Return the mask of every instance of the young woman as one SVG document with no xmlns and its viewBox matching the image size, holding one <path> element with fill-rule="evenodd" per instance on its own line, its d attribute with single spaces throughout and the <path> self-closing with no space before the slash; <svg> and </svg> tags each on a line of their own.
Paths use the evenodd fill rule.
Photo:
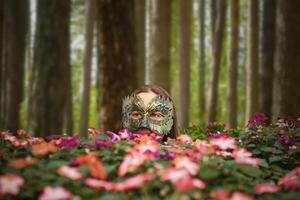
<svg viewBox="0 0 300 200">
<path fill-rule="evenodd" d="M 173 101 L 167 91 L 160 87 L 155 85 L 146 85 L 137 89 L 129 96 L 124 98 L 122 106 L 122 126 L 132 132 L 137 132 L 141 131 L 146 132 L 152 132 L 163 135 L 164 138 L 169 137 L 174 138 L 178 136 L 177 126 L 176 113 Z"/>
</svg>

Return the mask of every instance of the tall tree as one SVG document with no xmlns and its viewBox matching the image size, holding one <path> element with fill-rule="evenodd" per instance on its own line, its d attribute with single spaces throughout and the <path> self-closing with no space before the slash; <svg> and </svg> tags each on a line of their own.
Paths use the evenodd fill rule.
<svg viewBox="0 0 300 200">
<path fill-rule="evenodd" d="M 136 59 L 137 65 L 136 63 L 137 69 L 137 75 L 138 85 L 144 85 L 145 83 L 145 34 L 146 34 L 145 30 L 145 26 L 146 12 L 145 13 L 146 7 L 146 0 L 135 0 L 135 19 L 136 47 Z"/>
<path fill-rule="evenodd" d="M 249 16 L 248 20 L 248 25 L 247 48 L 247 52 L 246 75 L 246 120 L 250 119 L 258 110 L 258 37 L 259 31 L 258 33 L 259 28 L 258 21 L 258 9 L 259 7 L 258 0 L 251 0 L 250 2 L 249 0 L 248 11 L 248 16 Z"/>
<path fill-rule="evenodd" d="M 236 127 L 237 123 L 237 85 L 238 71 L 238 67 L 239 35 L 239 0 L 231 0 L 230 3 L 230 18 L 231 26 L 230 47 L 230 54 L 228 74 L 228 84 L 229 82 L 228 91 L 228 124 L 230 128 L 232 128 Z"/>
<path fill-rule="evenodd" d="M 29 14 L 29 0 L 20 1 L 16 0 L 12 0 L 10 1 L 5 1 L 4 25 L 4 29 L 5 33 L 4 38 L 5 38 L 4 43 L 5 74 L 3 74 L 3 78 L 5 78 L 5 94 L 3 97 L 5 98 L 3 106 L 5 107 L 4 123 L 3 127 L 12 131 L 16 131 L 19 127 L 20 117 L 20 109 L 23 93 L 24 68 L 25 64 L 26 37 L 28 28 Z"/>
<path fill-rule="evenodd" d="M 261 58 L 259 74 L 260 74 L 259 87 L 259 111 L 264 113 L 271 118 L 272 101 L 273 81 L 273 75 L 275 47 L 275 20 L 276 14 L 275 16 L 276 10 L 276 0 L 263 0 L 262 20 L 261 43 Z"/>
<path fill-rule="evenodd" d="M 158 0 L 150 0 L 150 15 L 149 13 L 150 19 L 150 30 L 149 47 L 149 68 L 148 66 L 149 82 L 151 84 L 156 84 L 161 86 L 170 92 L 170 61 L 171 33 L 171 14 L 172 0 L 166 0 L 162 1 Z"/>
<path fill-rule="evenodd" d="M 4 59 L 3 58 L 4 40 L 3 36 L 4 37 L 4 1 L 0 1 L 0 129 L 1 131 L 4 126 L 3 125 L 3 112 L 4 114 L 3 108 L 3 104 L 4 88 L 3 84 L 4 78 L 3 73 L 4 69 L 4 65 L 3 63 Z"/>
<path fill-rule="evenodd" d="M 218 94 L 218 89 L 219 75 L 221 58 L 222 48 L 223 39 L 225 22 L 227 7 L 227 1 L 223 0 L 217 2 L 219 3 L 215 28 L 213 52 L 213 61 L 212 65 L 211 82 L 211 87 L 209 99 L 209 110 L 208 115 L 209 113 L 208 120 L 211 121 L 215 121 L 216 119 L 217 104 Z"/>
<path fill-rule="evenodd" d="M 285 116 L 300 117 L 300 105 L 299 107 L 300 97 L 299 89 L 300 81 L 300 55 L 300 37 L 299 39 L 300 31 L 300 1 L 294 1 L 278 0 L 278 7 L 276 17 L 276 38 L 275 69 L 275 73 L 273 95 L 273 118 L 276 118 L 280 116 Z"/>
<path fill-rule="evenodd" d="M 204 114 L 206 109 L 206 101 L 205 82 L 205 0 L 199 0 L 199 13 L 198 17 L 199 25 L 199 64 L 198 63 L 199 81 L 198 83 L 199 87 L 199 105 L 200 115 Z"/>
<path fill-rule="evenodd" d="M 84 66 L 83 73 L 82 91 L 81 98 L 80 120 L 80 135 L 84 136 L 87 132 L 88 125 L 89 107 L 90 92 L 91 72 L 92 58 L 93 52 L 93 48 L 94 28 L 96 16 L 96 0 L 88 0 L 90 1 L 86 1 L 86 22 L 85 43 L 85 51 L 83 65 Z"/>
<path fill-rule="evenodd" d="M 191 31 L 191 22 L 192 4 L 192 0 L 179 0 L 179 79 L 180 83 L 179 87 L 180 101 L 180 109 L 179 122 L 180 126 L 186 127 L 188 125 L 189 119 L 190 92 L 190 63 Z"/>
<path fill-rule="evenodd" d="M 98 41 L 99 52 L 98 69 L 98 106 L 100 130 L 116 130 L 120 129 L 121 107 L 121 100 L 133 90 L 137 86 L 136 73 L 135 48 L 135 38 L 134 15 L 132 11 L 134 8 L 134 0 L 121 0 L 117 1 L 99 0 L 98 9 L 99 16 L 98 17 L 99 30 Z"/>
<path fill-rule="evenodd" d="M 29 124 L 30 132 L 39 135 L 46 135 L 63 131 L 63 119 L 65 115 L 65 110 L 67 101 L 68 77 L 68 73 L 70 73 L 70 0 L 46 0 L 44 1 L 37 1 L 37 15 L 35 41 L 34 52 L 34 60 L 32 78 L 33 84 L 29 104 Z"/>
<path fill-rule="evenodd" d="M 215 41 L 215 37 L 216 23 L 217 13 L 218 1 L 220 0 L 211 0 L 210 3 L 210 15 L 211 31 L 211 41 L 212 49 L 214 48 L 215 44 L 214 45 Z"/>
</svg>

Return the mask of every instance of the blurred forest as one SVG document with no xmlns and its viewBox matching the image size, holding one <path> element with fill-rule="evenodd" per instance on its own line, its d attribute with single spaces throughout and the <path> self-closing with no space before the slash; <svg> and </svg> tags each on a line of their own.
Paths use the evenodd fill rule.
<svg viewBox="0 0 300 200">
<path fill-rule="evenodd" d="M 157 84 L 168 90 L 175 101 L 180 127 L 216 121 L 225 122 L 230 128 L 243 127 L 249 118 L 257 112 L 264 112 L 271 120 L 281 116 L 300 117 L 300 30 L 300 0 L 107 0 L 0 0 L 0 129 L 15 131 L 22 128 L 37 136 L 43 136 L 55 133 L 81 134 L 86 135 L 88 127 L 93 127 L 102 131 L 120 129 L 121 99 L 139 86 L 145 84 Z"/>
</svg>

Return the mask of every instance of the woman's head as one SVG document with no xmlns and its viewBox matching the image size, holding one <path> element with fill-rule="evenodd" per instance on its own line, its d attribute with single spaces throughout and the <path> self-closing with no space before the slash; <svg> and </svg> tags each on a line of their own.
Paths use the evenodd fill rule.
<svg viewBox="0 0 300 200">
<path fill-rule="evenodd" d="M 154 132 L 168 136 L 173 138 L 177 136 L 177 127 L 175 107 L 171 98 L 167 91 L 162 88 L 158 86 L 152 85 L 145 85 L 135 90 L 131 95 L 127 97 L 123 100 L 122 113 L 122 123 L 123 127 L 133 132 L 140 131 L 145 131 Z"/>
</svg>

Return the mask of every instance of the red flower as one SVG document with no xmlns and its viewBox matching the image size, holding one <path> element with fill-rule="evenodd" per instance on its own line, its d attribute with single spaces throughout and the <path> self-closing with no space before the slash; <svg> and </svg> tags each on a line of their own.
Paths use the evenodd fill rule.
<svg viewBox="0 0 300 200">
<path fill-rule="evenodd" d="M 25 158 L 18 158 L 14 159 L 9 162 L 8 166 L 19 169 L 23 168 L 29 165 L 35 164 L 36 163 L 36 159 L 35 159 L 31 157 L 27 157 Z"/>
<path fill-rule="evenodd" d="M 194 143 L 191 137 L 185 134 L 182 134 L 180 135 L 175 139 L 180 143 L 178 144 L 188 144 L 193 145 Z"/>
<path fill-rule="evenodd" d="M 290 190 L 294 190 L 298 188 L 300 188 L 300 167 L 298 167 L 289 172 L 283 177 L 279 179 L 278 184 L 281 185 L 282 185 Z"/>
<path fill-rule="evenodd" d="M 0 195 L 10 194 L 15 195 L 19 193 L 20 189 L 20 188 L 24 183 L 24 178 L 18 175 L 9 173 L 10 174 L 7 174 L 0 176 Z"/>
<path fill-rule="evenodd" d="M 253 200 L 253 196 L 252 198 L 250 195 L 240 192 L 234 192 L 231 197 L 230 200 Z"/>
<path fill-rule="evenodd" d="M 230 200 L 229 192 L 223 189 L 218 189 L 214 191 L 211 193 L 212 200 Z"/>
<path fill-rule="evenodd" d="M 199 169 L 199 165 L 191 161 L 191 159 L 186 156 L 182 156 L 184 157 L 179 157 L 175 158 L 173 162 L 175 166 L 175 168 L 180 169 L 185 169 L 189 174 L 194 175 L 196 174 Z"/>
<path fill-rule="evenodd" d="M 277 192 L 281 189 L 280 186 L 275 185 L 266 183 L 261 183 L 263 184 L 256 184 L 254 189 L 256 194 L 270 193 Z"/>
</svg>

